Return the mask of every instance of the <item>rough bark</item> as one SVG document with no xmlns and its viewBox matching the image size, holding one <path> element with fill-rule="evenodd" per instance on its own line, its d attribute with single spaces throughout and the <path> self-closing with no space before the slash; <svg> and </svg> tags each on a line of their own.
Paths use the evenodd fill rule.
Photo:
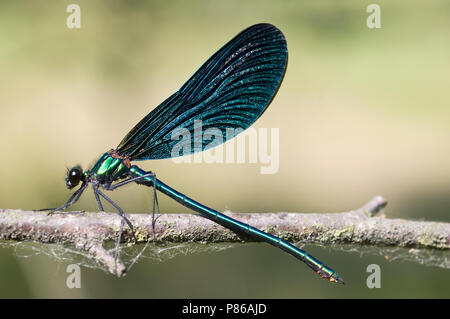
<svg viewBox="0 0 450 319">
<path fill-rule="evenodd" d="M 379 214 L 388 203 L 378 195 L 362 208 L 351 211 L 339 213 L 283 213 L 241 214 L 225 212 L 230 216 L 290 242 L 306 242 L 327 245 L 347 243 L 373 245 L 439 249 L 446 250 L 450 248 L 450 223 L 411 221 L 400 219 L 389 219 L 383 214 Z M 0 209 L 0 240 L 30 241 L 74 246 L 78 249 L 86 252 L 108 268 L 110 272 L 121 276 L 125 271 L 125 266 L 119 262 L 115 263 L 114 258 L 103 247 L 104 241 L 115 241 L 118 237 L 121 218 L 115 213 L 63 212 L 48 216 L 47 212 Z M 197 215 L 187 214 L 163 214 L 157 220 L 154 235 L 152 229 L 152 216 L 147 214 L 126 214 L 134 226 L 136 242 L 143 243 L 153 240 L 165 242 L 187 242 L 191 241 L 210 242 L 230 242 L 251 240 Z M 122 242 L 135 243 L 131 230 L 125 226 Z"/>
</svg>

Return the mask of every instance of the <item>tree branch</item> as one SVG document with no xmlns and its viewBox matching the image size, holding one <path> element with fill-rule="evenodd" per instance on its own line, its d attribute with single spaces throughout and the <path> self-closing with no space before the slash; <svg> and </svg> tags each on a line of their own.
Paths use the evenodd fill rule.
<svg viewBox="0 0 450 319">
<path fill-rule="evenodd" d="M 450 223 L 427 222 L 385 218 L 384 214 L 378 215 L 388 203 L 382 197 L 378 196 L 361 208 L 349 212 L 312 214 L 289 213 L 241 214 L 226 212 L 227 215 L 291 242 L 299 242 L 318 243 L 326 245 L 345 243 L 422 248 L 431 248 L 445 250 L 450 249 Z M 103 247 L 104 242 L 117 240 L 121 219 L 119 215 L 112 213 L 62 212 L 48 217 L 47 212 L 0 209 L 0 240 L 31 241 L 75 246 L 79 250 L 86 252 L 99 262 L 105 265 L 112 274 L 122 275 L 125 271 L 125 266 L 120 263 L 115 264 L 114 258 Z M 161 242 L 187 242 L 191 241 L 212 242 L 233 242 L 251 239 L 235 233 L 200 216 L 189 214 L 164 214 L 158 218 L 155 229 L 155 240 Z M 135 229 L 135 236 L 138 244 L 153 240 L 152 223 L 152 216 L 148 214 L 127 214 Z M 135 243 L 130 229 L 125 228 L 122 240 L 124 242 Z"/>
</svg>

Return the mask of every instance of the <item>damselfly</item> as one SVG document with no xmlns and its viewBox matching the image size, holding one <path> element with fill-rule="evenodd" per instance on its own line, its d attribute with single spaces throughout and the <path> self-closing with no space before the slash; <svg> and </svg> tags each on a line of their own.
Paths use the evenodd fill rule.
<svg viewBox="0 0 450 319">
<path fill-rule="evenodd" d="M 100 210 L 103 211 L 101 197 L 117 209 L 122 219 L 115 257 L 118 258 L 118 247 L 125 222 L 133 231 L 133 226 L 121 208 L 99 189 L 110 191 L 132 182 L 152 187 L 154 194 L 154 212 L 157 205 L 156 190 L 160 191 L 185 206 L 197 212 L 202 216 L 236 232 L 242 233 L 280 248 L 302 261 L 322 277 L 333 282 L 344 283 L 337 273 L 304 251 L 277 237 L 229 217 L 203 205 L 170 187 L 157 178 L 153 172 L 146 171 L 130 163 L 133 161 L 170 158 L 200 152 L 217 145 L 201 139 L 201 134 L 194 134 L 194 125 L 197 120 L 202 122 L 202 133 L 211 127 L 222 132 L 224 137 L 221 144 L 232 138 L 226 133 L 227 129 L 246 129 L 259 118 L 266 109 L 275 95 L 281 83 L 286 69 L 288 52 L 285 37 L 277 28 L 269 24 L 256 24 L 242 31 L 207 60 L 189 80 L 177 91 L 141 120 L 124 138 L 117 147 L 103 154 L 91 169 L 84 171 L 78 166 L 71 168 L 66 176 L 66 186 L 71 189 L 82 183 L 64 205 L 54 210 L 64 210 L 77 201 L 90 183 Z M 173 151 L 178 140 L 172 138 L 174 131 L 184 129 L 191 133 L 187 153 Z"/>
</svg>

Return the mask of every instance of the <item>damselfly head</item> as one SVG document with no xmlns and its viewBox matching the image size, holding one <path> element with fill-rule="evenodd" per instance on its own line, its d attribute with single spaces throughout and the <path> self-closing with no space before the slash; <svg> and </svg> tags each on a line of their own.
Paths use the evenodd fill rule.
<svg viewBox="0 0 450 319">
<path fill-rule="evenodd" d="M 80 166 L 76 166 L 67 171 L 67 175 L 65 179 L 67 188 L 70 189 L 71 189 L 78 185 L 84 178 L 84 176 L 82 168 Z"/>
</svg>

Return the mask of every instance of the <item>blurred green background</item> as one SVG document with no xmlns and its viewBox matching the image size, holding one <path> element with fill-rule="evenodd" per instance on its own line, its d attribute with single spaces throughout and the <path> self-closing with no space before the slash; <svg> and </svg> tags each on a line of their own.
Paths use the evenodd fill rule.
<svg viewBox="0 0 450 319">
<path fill-rule="evenodd" d="M 286 76 L 273 103 L 255 124 L 255 128 L 280 128 L 280 166 L 277 175 L 260 175 L 259 164 L 176 164 L 169 160 L 139 162 L 140 167 L 157 172 L 159 177 L 173 187 L 220 211 L 227 209 L 237 212 L 310 212 L 343 211 L 359 207 L 378 193 L 390 200 L 386 214 L 391 218 L 449 221 L 450 189 L 450 111 L 448 97 L 450 78 L 450 2 L 445 0 L 432 1 L 270 1 L 6 1 L 0 2 L 0 134 L 1 166 L 0 207 L 31 209 L 61 205 L 71 193 L 63 185 L 66 168 L 78 163 L 87 169 L 102 153 L 117 145 L 125 134 L 147 113 L 180 87 L 206 59 L 241 30 L 255 23 L 270 22 L 282 30 L 288 40 L 289 60 Z M 300 262 L 268 244 L 251 243 L 218 252 L 181 255 L 161 263 L 141 260 L 125 278 L 118 279 L 101 271 L 82 268 L 82 289 L 67 289 L 65 264 L 41 255 L 28 258 L 17 257 L 14 247 L 0 248 L 0 297 L 49 298 L 73 297 L 280 298 L 318 297 L 357 298 L 450 297 L 450 270 L 402 261 L 387 261 L 381 256 L 342 252 L 327 248 L 305 246 L 312 254 L 337 270 L 347 282 L 345 286 L 331 285 L 314 274 Z M 148 188 L 130 186 L 111 195 L 128 212 L 148 212 L 151 202 Z M 366 267 L 372 263 L 380 264 L 382 271 L 382 289 L 368 289 Z M 366 8 L 371 2 L 381 5 L 382 29 L 368 29 Z M 66 8 L 71 2 L 81 6 L 81 29 L 68 29 Z M 173 201 L 160 196 L 162 212 L 190 212 Z M 74 209 L 97 210 L 91 192 L 86 192 Z"/>
</svg>

